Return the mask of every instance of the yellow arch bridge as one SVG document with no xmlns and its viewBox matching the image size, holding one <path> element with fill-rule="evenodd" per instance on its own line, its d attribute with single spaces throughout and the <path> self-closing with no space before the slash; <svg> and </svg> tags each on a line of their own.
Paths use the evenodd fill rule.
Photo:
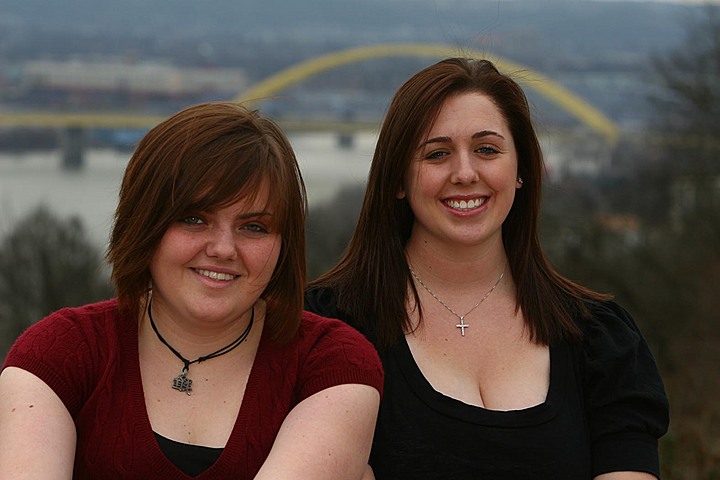
<svg viewBox="0 0 720 480">
<path fill-rule="evenodd" d="M 360 62 L 370 59 L 388 57 L 427 57 L 441 58 L 451 56 L 486 57 L 484 53 L 441 44 L 412 43 L 408 44 L 381 44 L 352 48 L 320 56 L 300 63 L 283 70 L 267 78 L 238 95 L 234 100 L 252 105 L 272 98 L 280 92 L 317 74 L 348 64 Z M 69 113 L 47 112 L 14 113 L 0 112 L 0 126 L 57 127 L 67 131 L 64 152 L 65 163 L 69 165 L 82 163 L 81 130 L 87 128 L 150 128 L 166 118 L 157 116 L 105 113 Z M 619 135 L 616 125 L 596 108 L 549 78 L 527 67 L 496 56 L 493 61 L 500 71 L 513 75 L 523 87 L 533 90 L 556 104 L 590 129 L 598 133 L 612 145 L 616 143 Z M 377 124 L 305 121 L 299 122 L 279 122 L 287 130 L 319 130 L 347 133 L 363 129 L 377 129 Z"/>
</svg>

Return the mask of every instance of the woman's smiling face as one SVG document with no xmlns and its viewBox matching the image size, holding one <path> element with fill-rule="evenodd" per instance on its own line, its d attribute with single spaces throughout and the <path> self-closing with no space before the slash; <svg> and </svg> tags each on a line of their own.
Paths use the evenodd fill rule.
<svg viewBox="0 0 720 480">
<path fill-rule="evenodd" d="M 195 212 L 178 219 L 168 227 L 151 261 L 151 271 L 153 282 L 153 305 L 170 312 L 173 317 L 212 321 L 219 320 L 230 321 L 239 317 L 255 303 L 267 286 L 277 265 L 282 241 L 273 217 L 273 212 L 267 210 L 268 189 L 266 185 L 253 200 L 241 199 L 229 205 L 207 212 Z"/>
<path fill-rule="evenodd" d="M 515 190 L 522 185 L 517 181 L 518 161 L 513 138 L 505 118 L 489 97 L 480 93 L 470 92 L 448 97 L 444 102 L 436 119 L 418 147 L 408 169 L 403 190 L 397 196 L 407 198 L 415 217 L 412 236 L 425 241 L 435 241 L 447 246 L 469 246 L 488 241 L 501 239 L 503 223 L 514 201 Z"/>
</svg>

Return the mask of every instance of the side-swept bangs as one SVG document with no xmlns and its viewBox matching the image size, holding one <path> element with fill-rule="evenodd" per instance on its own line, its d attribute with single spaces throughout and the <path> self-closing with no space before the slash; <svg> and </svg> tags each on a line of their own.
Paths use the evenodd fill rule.
<svg viewBox="0 0 720 480">
<path fill-rule="evenodd" d="M 218 102 L 193 106 L 177 113 L 154 128 L 142 139 L 130 161 L 124 175 L 107 255 L 120 306 L 136 314 L 151 282 L 149 267 L 153 255 L 169 225 L 184 215 L 221 208 L 241 199 L 255 200 L 265 185 L 269 187 L 268 210 L 273 211 L 273 226 L 282 236 L 282 246 L 278 265 L 264 295 L 269 304 L 268 313 L 274 308 L 293 316 L 274 330 L 278 338 L 287 338 L 294 329 L 292 322 L 300 316 L 305 270 L 304 226 L 307 203 L 304 185 L 293 150 L 284 134 L 272 121 L 238 104 Z M 283 307 L 288 301 L 294 314 Z"/>
</svg>

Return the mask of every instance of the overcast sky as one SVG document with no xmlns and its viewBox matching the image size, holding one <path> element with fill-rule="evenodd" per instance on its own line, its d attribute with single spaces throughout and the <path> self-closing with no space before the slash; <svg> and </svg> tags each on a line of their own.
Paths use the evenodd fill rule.
<svg viewBox="0 0 720 480">
<path fill-rule="evenodd" d="M 592 0 L 595 1 L 628 1 L 653 2 L 662 3 L 685 4 L 695 4 L 699 5 L 704 4 L 720 4 L 720 0 Z"/>
</svg>

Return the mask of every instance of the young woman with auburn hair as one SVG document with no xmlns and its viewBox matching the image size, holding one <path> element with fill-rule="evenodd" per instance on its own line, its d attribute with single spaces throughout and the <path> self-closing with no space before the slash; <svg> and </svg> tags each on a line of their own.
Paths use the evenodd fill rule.
<svg viewBox="0 0 720 480">
<path fill-rule="evenodd" d="M 161 123 L 142 139 L 125 170 L 107 256 L 118 295 L 111 300 L 57 311 L 29 328 L 13 345 L 0 375 L 0 468 L 4 479 L 74 479 L 95 478 L 132 479 L 360 479 L 368 470 L 367 463 L 383 379 L 379 357 L 370 342 L 349 326 L 302 310 L 305 279 L 304 227 L 306 204 L 304 185 L 289 141 L 272 121 L 239 105 L 219 102 L 190 106 Z"/>
</svg>

